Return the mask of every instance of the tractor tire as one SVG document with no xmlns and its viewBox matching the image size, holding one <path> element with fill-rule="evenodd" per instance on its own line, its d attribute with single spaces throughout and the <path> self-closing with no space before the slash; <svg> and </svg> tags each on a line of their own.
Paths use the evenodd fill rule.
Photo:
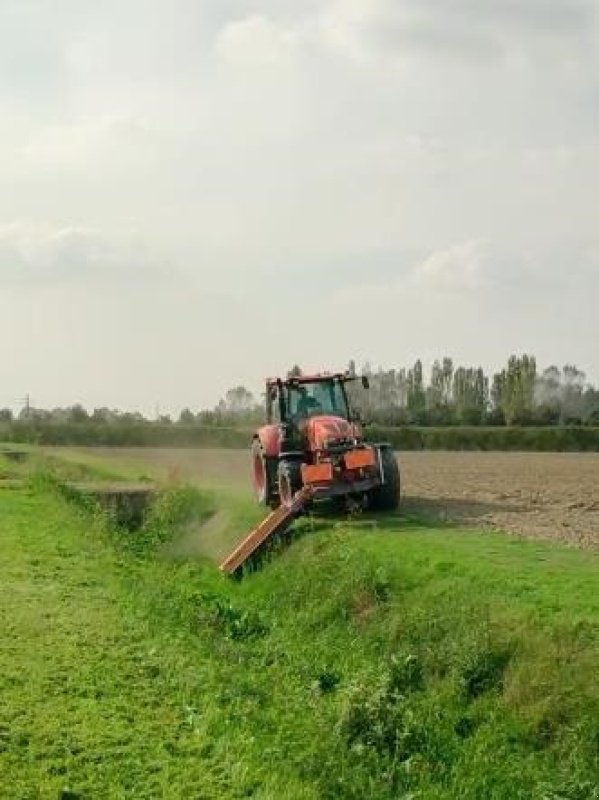
<svg viewBox="0 0 599 800">
<path fill-rule="evenodd" d="M 277 459 L 266 455 L 259 440 L 255 439 L 252 444 L 251 451 L 252 473 L 252 480 L 257 500 L 260 505 L 271 506 L 276 503 L 277 496 L 276 487 L 276 469 Z"/>
<path fill-rule="evenodd" d="M 279 462 L 277 472 L 279 498 L 281 505 L 288 507 L 290 506 L 296 493 L 302 488 L 301 461 L 285 459 Z"/>
<path fill-rule="evenodd" d="M 385 446 L 379 449 L 384 482 L 370 491 L 369 496 L 369 503 L 371 510 L 378 511 L 395 511 L 398 509 L 400 500 L 400 472 L 398 463 L 394 452 L 391 447 Z"/>
</svg>

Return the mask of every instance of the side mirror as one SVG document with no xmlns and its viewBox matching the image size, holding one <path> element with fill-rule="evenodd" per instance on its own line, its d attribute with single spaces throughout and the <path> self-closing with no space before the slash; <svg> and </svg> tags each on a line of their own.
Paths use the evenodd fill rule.
<svg viewBox="0 0 599 800">
<path fill-rule="evenodd" d="M 367 390 L 370 388 L 370 384 L 368 376 L 364 375 L 363 375 L 361 379 L 362 384 L 363 388 Z"/>
</svg>

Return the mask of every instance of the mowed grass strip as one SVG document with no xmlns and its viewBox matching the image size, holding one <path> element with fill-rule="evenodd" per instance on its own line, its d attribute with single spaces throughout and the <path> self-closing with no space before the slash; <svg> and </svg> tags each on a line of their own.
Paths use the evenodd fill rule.
<svg viewBox="0 0 599 800">
<path fill-rule="evenodd" d="M 0 794 L 3 798 L 56 797 L 67 787 L 75 787 L 82 797 L 193 797 L 210 790 L 210 778 L 200 751 L 204 743 L 189 723 L 189 699 L 177 672 L 179 652 L 165 655 L 137 614 L 135 562 L 120 559 L 102 536 L 102 530 L 52 494 L 3 493 L 0 503 L 0 754 Z"/>
<path fill-rule="evenodd" d="M 377 528 L 331 522 L 301 526 L 294 543 L 240 582 L 226 581 L 207 560 L 168 560 L 163 546 L 186 507 L 198 523 L 224 508 L 242 533 L 256 511 L 239 498 L 177 489 L 140 534 L 117 534 L 49 490 L 3 491 L 0 503 L 0 797 L 11 798 L 219 798 L 501 798 L 587 800 L 597 796 L 599 738 L 597 680 L 598 573 L 596 555 L 505 537 L 429 527 L 399 518 L 377 520 Z"/>
</svg>

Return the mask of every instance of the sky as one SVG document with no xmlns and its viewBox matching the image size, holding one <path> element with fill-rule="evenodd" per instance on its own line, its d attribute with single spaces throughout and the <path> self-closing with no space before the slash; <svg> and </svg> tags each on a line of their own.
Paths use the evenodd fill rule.
<svg viewBox="0 0 599 800">
<path fill-rule="evenodd" d="M 284 372 L 295 362 L 310 370 L 344 368 L 350 359 L 394 368 L 451 354 L 457 362 L 497 369 L 512 352 L 533 352 L 542 366 L 575 362 L 595 382 L 599 375 L 599 0 L 193 0 L 0 0 L 0 405 L 13 404 L 28 393 L 35 407 L 75 404 L 161 411 L 212 406 L 234 384 L 260 391 L 264 377 Z"/>
</svg>

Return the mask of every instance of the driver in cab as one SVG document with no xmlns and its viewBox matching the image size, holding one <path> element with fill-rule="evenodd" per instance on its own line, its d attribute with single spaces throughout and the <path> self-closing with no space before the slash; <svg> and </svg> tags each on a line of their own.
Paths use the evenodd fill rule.
<svg viewBox="0 0 599 800">
<path fill-rule="evenodd" d="M 313 416 L 315 412 L 320 412 L 322 409 L 321 405 L 307 390 L 305 386 L 300 386 L 298 390 L 299 396 L 297 404 L 297 417 L 304 419 Z"/>
</svg>

